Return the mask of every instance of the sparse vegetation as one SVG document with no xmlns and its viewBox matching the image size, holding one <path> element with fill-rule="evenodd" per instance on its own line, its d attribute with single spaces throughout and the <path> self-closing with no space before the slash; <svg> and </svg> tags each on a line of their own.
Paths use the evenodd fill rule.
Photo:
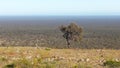
<svg viewBox="0 0 120 68">
<path fill-rule="evenodd" d="M 3 57 L 5 57 L 5 61 L 4 59 L 0 60 L 0 68 L 92 68 L 96 67 L 99 68 L 103 68 L 110 65 L 111 66 L 118 66 L 120 62 L 119 63 L 120 59 L 119 58 L 120 54 L 118 54 L 120 51 L 120 50 L 109 50 L 105 49 L 107 50 L 90 49 L 54 49 L 46 50 L 46 48 L 42 48 L 41 46 L 38 50 L 36 47 L 11 47 L 5 48 L 7 47 L 1 47 L 0 50 L 0 55 Z M 118 62 L 112 61 L 108 61 L 108 57 L 109 58 L 116 60 Z M 104 63 L 104 67 L 103 65 Z"/>
<path fill-rule="evenodd" d="M 97 21 L 97 18 L 93 19 L 94 18 L 86 19 L 87 20 L 83 19 L 77 17 L 68 19 L 69 17 L 64 18 L 66 19 L 60 18 L 62 19 L 56 18 L 57 19 L 33 20 L 28 20 L 30 21 L 24 20 L 8 20 L 0 20 L 0 68 L 96 68 L 115 67 L 119 68 L 120 58 L 120 32 L 120 25 L 118 22 L 120 19 L 108 19 L 111 21 L 101 19 Z M 67 26 L 61 26 L 65 38 L 69 37 L 68 36 L 65 35 L 67 30 L 68 33 L 72 33 L 70 38 L 69 38 L 68 43 L 71 44 L 70 49 L 66 49 L 66 41 L 67 40 L 62 37 L 62 32 L 59 31 L 58 26 L 63 24 L 64 25 L 69 24 L 65 22 L 69 22 L 72 21 L 76 21 L 78 25 L 74 24 L 71 24 Z M 80 28 L 80 34 L 78 34 L 79 30 L 80 26 L 78 29 L 79 24 L 80 25 L 84 27 L 84 32 L 82 36 L 81 33 L 83 32 Z M 76 41 L 80 41 L 80 43 L 73 42 Z M 75 37 L 78 33 L 77 38 L 73 37 L 74 35 Z M 110 21 L 110 24 L 105 23 Z M 69 40 L 74 40 L 69 42 Z M 59 23 L 59 22 L 63 22 L 64 23 Z M 100 22 L 101 23 L 97 23 L 97 22 Z M 20 24 L 17 23 L 20 22 Z M 50 24 L 47 23 L 49 22 Z M 65 33 L 64 31 L 65 28 Z"/>
<path fill-rule="evenodd" d="M 62 36 L 62 32 L 61 32 L 57 29 L 59 25 L 55 27 L 54 28 L 54 29 L 42 29 L 43 28 L 41 27 L 36 27 L 37 30 L 32 30 L 34 28 L 32 27 L 31 26 L 31 30 L 26 30 L 26 29 L 21 30 L 17 30 L 17 29 L 11 31 L 7 30 L 3 31 L 0 29 L 0 45 L 1 47 L 5 46 L 5 47 L 9 46 L 7 47 L 22 46 L 28 46 L 35 47 L 37 45 L 39 47 L 57 48 L 66 48 L 66 41 Z M 86 27 L 82 26 L 86 29 L 84 29 L 83 37 L 80 43 L 72 42 L 71 40 L 71 48 L 89 49 L 120 49 L 119 44 L 120 44 L 119 39 L 120 41 L 120 34 L 119 30 L 107 30 L 107 28 L 101 29 L 102 28 L 92 29 L 90 27 Z M 41 30 L 39 30 L 37 29 L 41 29 Z M 45 27 L 47 28 L 47 26 Z"/>
</svg>

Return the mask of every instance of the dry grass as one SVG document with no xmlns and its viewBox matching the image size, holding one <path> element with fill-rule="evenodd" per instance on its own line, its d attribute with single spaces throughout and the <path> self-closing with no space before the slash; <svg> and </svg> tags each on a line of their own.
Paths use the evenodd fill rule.
<svg viewBox="0 0 120 68">
<path fill-rule="evenodd" d="M 41 68 L 39 67 L 46 68 L 104 68 L 103 63 L 108 60 L 111 60 L 120 61 L 120 50 L 104 49 L 56 49 L 44 48 L 28 47 L 1 47 L 0 50 L 0 68 L 2 68 L 10 64 L 16 67 L 17 68 Z M 31 67 L 25 67 L 26 64 Z"/>
</svg>

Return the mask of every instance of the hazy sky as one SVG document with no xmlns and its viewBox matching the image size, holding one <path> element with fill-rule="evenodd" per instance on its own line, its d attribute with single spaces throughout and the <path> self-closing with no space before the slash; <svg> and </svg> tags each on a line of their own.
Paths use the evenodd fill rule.
<svg viewBox="0 0 120 68">
<path fill-rule="evenodd" d="M 120 0 L 0 0 L 0 15 L 27 15 L 120 15 Z"/>
</svg>

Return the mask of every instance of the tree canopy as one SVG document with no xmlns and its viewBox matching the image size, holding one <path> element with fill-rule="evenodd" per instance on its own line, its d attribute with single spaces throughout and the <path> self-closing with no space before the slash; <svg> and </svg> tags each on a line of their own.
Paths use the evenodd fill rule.
<svg viewBox="0 0 120 68">
<path fill-rule="evenodd" d="M 70 41 L 70 40 L 80 42 L 82 38 L 82 35 L 83 29 L 75 23 L 71 23 L 67 26 L 63 25 L 60 26 L 60 31 L 63 33 L 63 37 L 66 39 L 68 47 L 69 49 Z"/>
</svg>

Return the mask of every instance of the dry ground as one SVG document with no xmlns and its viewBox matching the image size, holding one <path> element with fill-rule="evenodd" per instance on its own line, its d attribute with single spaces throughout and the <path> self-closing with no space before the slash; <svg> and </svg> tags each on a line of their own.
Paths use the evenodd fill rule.
<svg viewBox="0 0 120 68">
<path fill-rule="evenodd" d="M 0 68 L 3 68 L 9 66 L 7 67 L 12 67 L 12 66 L 16 68 L 104 68 L 103 63 L 107 60 L 111 60 L 120 61 L 120 50 L 104 49 L 58 49 L 44 48 L 28 47 L 0 47 Z"/>
</svg>

